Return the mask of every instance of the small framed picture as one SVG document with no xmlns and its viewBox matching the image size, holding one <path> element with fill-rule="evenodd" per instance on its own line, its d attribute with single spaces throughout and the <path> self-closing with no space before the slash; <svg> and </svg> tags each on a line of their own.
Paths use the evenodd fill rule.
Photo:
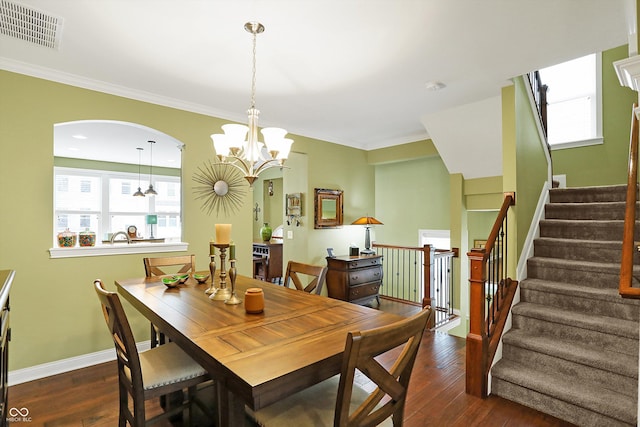
<svg viewBox="0 0 640 427">
<path fill-rule="evenodd" d="M 480 249 L 484 249 L 486 245 L 487 240 L 479 240 L 475 239 L 474 242 L 473 247 L 476 248 Z"/>
</svg>

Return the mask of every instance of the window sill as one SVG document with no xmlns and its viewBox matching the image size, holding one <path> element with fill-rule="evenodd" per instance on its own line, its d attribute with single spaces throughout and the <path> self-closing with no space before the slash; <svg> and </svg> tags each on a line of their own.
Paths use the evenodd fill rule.
<svg viewBox="0 0 640 427">
<path fill-rule="evenodd" d="M 581 147 L 597 145 L 602 145 L 604 142 L 602 137 L 598 137 L 596 138 L 576 141 L 564 142 L 562 143 L 550 144 L 550 150 L 556 150 Z"/>
<path fill-rule="evenodd" d="M 100 256 L 117 255 L 136 254 L 166 252 L 176 252 L 188 250 L 188 243 L 182 242 L 171 242 L 167 243 L 131 243 L 133 244 L 121 243 L 100 245 L 93 247 L 54 248 L 49 248 L 50 258 L 64 258 L 79 257 Z"/>
</svg>

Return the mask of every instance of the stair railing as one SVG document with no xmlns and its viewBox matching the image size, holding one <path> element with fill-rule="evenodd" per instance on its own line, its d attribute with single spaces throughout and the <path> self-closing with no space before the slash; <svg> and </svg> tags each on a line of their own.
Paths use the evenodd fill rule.
<svg viewBox="0 0 640 427">
<path fill-rule="evenodd" d="M 629 298 L 640 298 L 640 288 L 632 288 L 634 254 L 636 246 L 635 238 L 636 209 L 638 190 L 638 139 L 639 127 L 636 112 L 637 104 L 634 104 L 632 112 L 628 166 L 628 175 L 625 212 L 620 274 L 619 293 L 622 297 Z"/>
<path fill-rule="evenodd" d="M 483 398 L 487 397 L 488 389 L 488 378 L 489 370 L 497 349 L 515 293 L 518 282 L 506 277 L 506 270 L 508 258 L 508 228 L 507 217 L 508 209 L 515 204 L 515 193 L 506 193 L 502 206 L 488 238 L 484 248 L 474 248 L 467 254 L 470 261 L 470 330 L 466 340 L 466 393 Z"/>
<path fill-rule="evenodd" d="M 399 301 L 424 307 L 431 306 L 436 314 L 430 320 L 429 328 L 437 328 L 452 320 L 455 316 L 453 310 L 453 258 L 458 256 L 458 249 L 437 249 L 428 244 L 421 247 L 411 247 L 374 243 L 372 245 L 378 255 L 382 255 L 384 276 L 380 292 L 382 298 Z"/>
</svg>

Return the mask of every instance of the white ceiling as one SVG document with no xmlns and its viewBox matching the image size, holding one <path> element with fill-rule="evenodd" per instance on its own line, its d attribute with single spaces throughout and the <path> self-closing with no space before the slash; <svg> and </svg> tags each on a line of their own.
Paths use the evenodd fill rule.
<svg viewBox="0 0 640 427">
<path fill-rule="evenodd" d="M 469 129 L 466 138 L 459 128 L 454 135 L 430 130 L 426 118 L 499 96 L 500 90 L 514 76 L 583 55 L 625 44 L 629 33 L 635 31 L 634 0 L 319 0 L 311 1 L 289 0 L 12 0 L 63 18 L 60 49 L 46 48 L 0 34 L 0 68 L 242 122 L 249 104 L 251 76 L 251 36 L 242 28 L 248 20 L 260 21 L 267 29 L 257 40 L 257 106 L 261 111 L 260 126 L 282 126 L 292 133 L 368 150 L 426 138 L 430 133 L 441 135 L 437 148 L 452 144 L 459 152 L 485 129 Z M 439 91 L 427 90 L 427 82 L 442 81 L 447 87 Z M 465 117 L 460 117 L 457 127 L 465 127 Z M 487 135 L 496 135 L 495 129 L 489 129 Z"/>
</svg>

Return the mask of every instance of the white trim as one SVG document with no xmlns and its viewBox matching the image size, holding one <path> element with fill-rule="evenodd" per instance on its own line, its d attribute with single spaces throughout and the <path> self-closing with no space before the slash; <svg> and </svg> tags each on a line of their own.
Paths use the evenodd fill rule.
<svg viewBox="0 0 640 427">
<path fill-rule="evenodd" d="M 124 243 L 108 244 L 92 247 L 53 248 L 49 248 L 50 258 L 66 258 L 77 257 L 100 256 L 114 255 L 135 254 L 187 251 L 189 244 L 185 242 L 171 242 L 169 243 L 138 243 L 126 244 Z"/>
<path fill-rule="evenodd" d="M 535 121 L 536 125 L 543 150 L 547 162 L 548 176 L 548 180 L 551 181 L 552 179 L 552 162 L 550 150 L 545 132 L 542 126 L 541 120 L 538 112 L 538 108 L 535 101 L 531 84 L 527 75 L 524 75 L 523 78 L 530 103 L 530 106 L 535 116 Z"/>
<path fill-rule="evenodd" d="M 556 150 L 581 147 L 596 145 L 600 145 L 604 143 L 603 137 L 598 137 L 596 138 L 588 139 L 586 140 L 572 141 L 553 144 L 550 144 L 550 150 Z"/>
<path fill-rule="evenodd" d="M 613 63 L 618 78 L 621 85 L 636 91 L 640 91 L 640 55 L 636 55 L 631 57 L 620 60 Z"/>
<path fill-rule="evenodd" d="M 9 386 L 40 379 L 50 376 L 59 374 L 110 361 L 115 360 L 115 349 L 109 349 L 47 363 L 8 372 L 8 382 Z M 138 351 L 141 352 L 150 348 L 150 341 L 144 341 L 136 344 Z"/>
</svg>

